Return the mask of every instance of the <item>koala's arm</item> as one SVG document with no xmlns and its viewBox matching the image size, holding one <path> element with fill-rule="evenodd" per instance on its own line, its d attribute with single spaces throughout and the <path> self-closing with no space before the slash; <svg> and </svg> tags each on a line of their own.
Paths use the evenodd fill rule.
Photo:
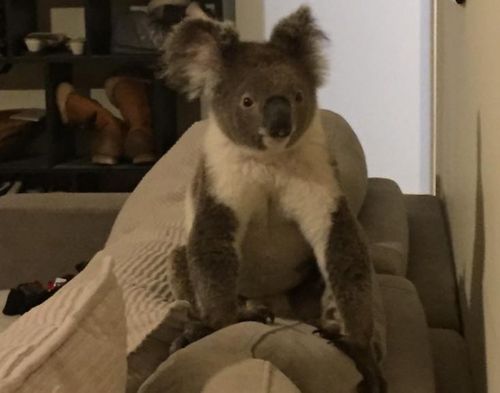
<svg viewBox="0 0 500 393">
<path fill-rule="evenodd" d="M 296 221 L 312 248 L 325 285 L 322 301 L 321 319 L 318 327 L 322 336 L 333 342 L 352 358 L 364 378 L 363 383 L 366 392 L 385 392 L 385 384 L 377 360 L 377 356 L 372 345 L 374 325 L 372 306 L 372 269 L 367 247 L 357 223 L 356 219 L 350 210 L 347 199 L 343 194 L 336 180 L 330 183 L 313 179 L 309 180 L 309 191 L 306 197 L 301 197 L 301 181 L 292 179 L 284 193 L 282 201 L 284 210 Z"/>
<path fill-rule="evenodd" d="M 239 266 L 239 258 L 236 248 L 236 236 L 239 229 L 239 221 L 232 209 L 221 203 L 211 194 L 209 180 L 202 163 L 199 168 L 193 187 L 192 195 L 194 215 L 185 251 L 187 270 L 190 286 L 189 291 L 199 317 L 211 329 L 218 329 L 236 322 L 238 310 L 237 281 Z"/>
<path fill-rule="evenodd" d="M 386 387 L 378 363 L 380 354 L 376 353 L 373 343 L 374 320 L 372 302 L 372 282 L 373 278 L 371 264 L 366 242 L 363 238 L 356 219 L 350 210 L 346 197 L 341 197 L 338 203 L 336 211 L 332 214 L 332 225 L 330 229 L 326 250 L 326 289 L 323 299 L 321 323 L 324 335 L 329 338 L 353 359 L 364 378 L 363 382 L 365 391 L 370 392 L 383 392 Z M 340 336 L 337 331 L 331 331 L 332 312 L 337 312 L 341 319 L 342 329 Z"/>
</svg>

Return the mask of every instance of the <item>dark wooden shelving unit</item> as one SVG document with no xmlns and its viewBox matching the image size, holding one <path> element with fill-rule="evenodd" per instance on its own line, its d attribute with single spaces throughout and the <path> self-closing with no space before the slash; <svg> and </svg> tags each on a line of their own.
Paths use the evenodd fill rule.
<svg viewBox="0 0 500 393">
<path fill-rule="evenodd" d="M 65 51 L 55 53 L 41 54 L 26 52 L 19 55 L 0 57 L 0 61 L 13 64 L 26 63 L 67 63 L 74 64 L 96 62 L 107 62 L 126 63 L 130 62 L 137 63 L 149 64 L 153 65 L 158 59 L 159 54 L 155 53 L 131 54 L 121 54 L 117 53 L 113 54 L 86 54 L 77 56 Z"/>
<path fill-rule="evenodd" d="M 47 163 L 47 157 L 40 155 L 33 156 L 27 156 L 23 158 L 2 162 L 0 162 L 0 174 L 6 175 L 14 173 L 36 173 L 43 172 L 49 170 Z"/>
<path fill-rule="evenodd" d="M 126 162 L 111 166 L 92 165 L 87 153 L 82 153 L 78 131 L 62 124 L 56 103 L 56 87 L 63 82 L 73 83 L 79 90 L 102 89 L 105 78 L 123 69 L 139 69 L 151 75 L 150 101 L 156 147 L 160 157 L 172 146 L 188 125 L 185 120 L 179 122 L 179 116 L 194 120 L 200 119 L 199 104 L 187 104 L 173 91 L 167 88 L 163 81 L 154 78 L 159 53 L 113 53 L 111 49 L 111 38 L 114 19 L 114 7 L 129 3 L 133 5 L 141 4 L 141 0 L 0 0 L 4 8 L 5 26 L 0 31 L 6 44 L 3 53 L 0 52 L 0 72 L 8 72 L 20 65 L 30 64 L 38 69 L 44 81 L 46 115 L 41 124 L 41 130 L 24 158 L 0 163 L 0 180 L 26 179 L 30 181 L 38 179 L 47 190 L 66 189 L 62 185 L 67 178 L 68 191 L 114 191 L 100 187 L 94 190 L 92 185 L 103 183 L 94 179 L 87 184 L 79 184 L 93 176 L 116 177 L 120 179 L 129 176 L 134 179 L 130 184 L 131 189 L 151 167 L 134 165 Z M 40 14 L 49 15 L 48 6 L 67 7 L 82 7 L 85 15 L 86 46 L 84 55 L 76 56 L 65 50 L 53 53 L 33 54 L 27 51 L 24 41 L 26 34 L 41 30 Z M 218 13 L 222 12 L 222 1 L 212 1 Z M 179 103 L 183 103 L 183 113 L 179 108 Z"/>
<path fill-rule="evenodd" d="M 51 168 L 53 170 L 60 172 L 68 171 L 73 172 L 83 172 L 87 173 L 98 172 L 129 171 L 136 172 L 142 172 L 146 171 L 150 169 L 152 165 L 151 164 L 143 165 L 133 165 L 128 163 L 122 162 L 115 165 L 108 165 L 102 166 L 94 164 L 87 159 L 83 158 L 84 159 L 77 159 L 61 163 Z"/>
</svg>

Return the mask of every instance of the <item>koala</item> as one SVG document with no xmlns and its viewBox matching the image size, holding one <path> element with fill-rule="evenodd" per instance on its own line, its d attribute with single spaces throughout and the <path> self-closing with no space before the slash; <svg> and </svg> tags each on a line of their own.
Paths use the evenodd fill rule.
<svg viewBox="0 0 500 393">
<path fill-rule="evenodd" d="M 308 7 L 304 6 L 275 25 L 268 43 L 242 42 L 232 25 L 211 19 L 196 9 L 167 36 L 163 58 L 165 77 L 170 85 L 192 98 L 205 97 L 210 107 L 208 125 L 196 174 L 186 197 L 186 228 L 188 236 L 186 245 L 176 250 L 173 264 L 172 285 L 178 298 L 190 301 L 195 310 L 196 318 L 172 347 L 174 351 L 214 331 L 240 321 L 272 321 L 273 314 L 263 306 L 246 307 L 243 300 L 253 295 L 245 292 L 242 275 L 258 280 L 259 272 L 269 260 L 279 264 L 315 260 L 324 284 L 318 328 L 320 335 L 332 342 L 351 357 L 364 378 L 359 388 L 361 392 L 384 392 L 386 388 L 372 343 L 374 324 L 372 312 L 372 268 L 367 248 L 340 184 L 320 120 L 316 92 L 324 81 L 326 65 L 321 48 L 327 38 L 317 25 Z"/>
</svg>

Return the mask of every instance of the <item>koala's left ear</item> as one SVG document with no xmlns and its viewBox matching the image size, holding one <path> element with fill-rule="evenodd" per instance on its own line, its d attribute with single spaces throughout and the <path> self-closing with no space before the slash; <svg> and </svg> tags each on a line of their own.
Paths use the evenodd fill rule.
<svg viewBox="0 0 500 393">
<path fill-rule="evenodd" d="M 186 93 L 191 100 L 204 94 L 210 95 L 220 79 L 223 71 L 224 54 L 240 42 L 238 34 L 231 24 L 219 22 L 207 17 L 188 17 L 173 28 L 172 32 L 168 35 L 163 49 L 164 53 L 162 58 L 163 70 L 161 76 L 165 77 L 169 85 Z"/>
<path fill-rule="evenodd" d="M 292 14 L 280 21 L 275 27 L 271 35 L 270 43 L 292 57 L 302 62 L 309 73 L 315 86 L 318 87 L 323 83 L 327 68 L 327 63 L 322 51 L 322 47 L 325 41 L 328 41 L 326 34 L 319 28 L 308 6 L 302 6 Z"/>
</svg>

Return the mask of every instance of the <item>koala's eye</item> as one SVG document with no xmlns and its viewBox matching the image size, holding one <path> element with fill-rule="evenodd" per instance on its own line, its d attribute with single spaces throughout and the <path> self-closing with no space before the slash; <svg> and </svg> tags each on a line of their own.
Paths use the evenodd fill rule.
<svg viewBox="0 0 500 393">
<path fill-rule="evenodd" d="M 295 100 L 297 103 L 301 103 L 303 101 L 304 97 L 303 98 L 303 93 L 299 91 L 300 92 L 297 92 L 295 96 Z"/>
<path fill-rule="evenodd" d="M 243 98 L 243 105 L 245 108 L 249 108 L 253 106 L 254 102 L 250 97 L 247 96 Z"/>
</svg>

